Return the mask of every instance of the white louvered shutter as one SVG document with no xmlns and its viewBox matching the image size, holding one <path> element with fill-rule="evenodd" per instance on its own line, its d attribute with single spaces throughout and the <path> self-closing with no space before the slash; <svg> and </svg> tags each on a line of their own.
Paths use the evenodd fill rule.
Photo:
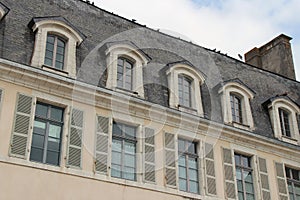
<svg viewBox="0 0 300 200">
<path fill-rule="evenodd" d="M 84 114 L 83 111 L 77 109 L 73 109 L 71 110 L 71 114 L 70 121 L 71 121 L 70 125 L 70 129 L 69 133 L 68 140 L 67 166 L 76 167 L 81 167 L 82 147 L 83 127 L 84 118 Z"/>
<path fill-rule="evenodd" d="M 213 145 L 208 143 L 205 143 L 204 149 L 205 154 L 204 158 L 205 164 L 204 168 L 205 166 L 206 184 L 206 188 L 207 194 L 214 195 L 218 194 L 217 193 L 216 188 L 216 182 L 215 167 L 214 156 L 214 152 Z"/>
<path fill-rule="evenodd" d="M 164 136 L 164 155 L 165 171 L 164 169 L 165 175 L 165 180 L 166 185 L 172 187 L 176 187 L 177 185 L 176 168 L 176 164 L 175 159 L 176 161 L 175 135 L 170 133 L 165 133 Z"/>
<path fill-rule="evenodd" d="M 236 197 L 235 183 L 234 168 L 232 156 L 231 149 L 223 148 L 223 163 L 225 179 L 225 194 L 228 199 L 235 199 Z"/>
<path fill-rule="evenodd" d="M 156 181 L 155 172 L 155 133 L 154 129 L 148 128 L 146 127 L 144 130 L 144 152 L 144 181 L 147 182 L 155 183 Z"/>
<path fill-rule="evenodd" d="M 259 157 L 258 160 L 259 175 L 260 179 L 261 190 L 262 196 L 262 200 L 271 200 L 270 193 L 269 183 L 268 174 L 266 159 Z"/>
<path fill-rule="evenodd" d="M 279 198 L 281 200 L 288 200 L 288 195 L 286 179 L 284 175 L 284 167 L 283 163 L 281 163 L 275 162 L 275 166 L 277 179 L 277 184 L 278 188 Z"/>
<path fill-rule="evenodd" d="M 96 137 L 95 156 L 95 171 L 100 173 L 104 173 L 107 174 L 108 170 L 108 153 L 109 129 L 109 118 L 97 115 L 97 120 Z"/>
<path fill-rule="evenodd" d="M 13 156 L 25 159 L 27 154 L 28 137 L 31 129 L 31 124 L 33 101 L 33 97 L 21 94 L 18 94 L 14 120 L 14 124 L 13 126 L 11 142 L 10 151 L 10 156 Z"/>
</svg>

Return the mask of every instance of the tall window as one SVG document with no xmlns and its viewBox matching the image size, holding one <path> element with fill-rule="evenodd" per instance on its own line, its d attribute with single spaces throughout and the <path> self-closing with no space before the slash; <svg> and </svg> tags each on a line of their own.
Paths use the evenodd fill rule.
<svg viewBox="0 0 300 200">
<path fill-rule="evenodd" d="M 253 170 L 251 166 L 251 158 L 240 154 L 235 154 L 236 177 L 238 192 L 238 199 L 241 200 L 253 200 L 255 199 L 253 183 Z"/>
<path fill-rule="evenodd" d="M 65 49 L 65 43 L 63 39 L 55 35 L 48 34 L 47 39 L 46 48 L 45 59 L 44 64 L 55 68 L 61 70 L 63 70 L 64 65 Z"/>
<path fill-rule="evenodd" d="M 282 135 L 289 137 L 291 137 L 290 125 L 289 120 L 289 112 L 288 112 L 285 110 L 279 108 L 279 116 L 281 129 Z"/>
<path fill-rule="evenodd" d="M 242 117 L 242 113 L 241 98 L 238 96 L 234 94 L 230 94 L 231 109 L 232 115 L 232 121 L 235 122 L 241 123 L 243 122 Z"/>
<path fill-rule="evenodd" d="M 125 179 L 130 180 L 136 180 L 136 145 L 137 141 L 136 136 L 136 127 L 114 122 L 113 124 L 112 143 L 112 155 L 111 176 Z"/>
<path fill-rule="evenodd" d="M 178 164 L 179 172 L 179 189 L 183 191 L 194 193 L 199 193 L 198 165 L 197 162 L 198 159 L 196 147 L 197 147 L 196 143 L 189 141 L 181 139 L 179 139 L 178 144 L 178 150 L 179 160 Z"/>
<path fill-rule="evenodd" d="M 179 105 L 187 107 L 192 107 L 191 94 L 191 88 L 192 80 L 186 76 L 182 75 L 179 75 L 178 78 L 178 89 L 179 101 Z"/>
<path fill-rule="evenodd" d="M 286 167 L 285 169 L 286 173 L 288 188 L 290 199 L 291 200 L 299 200 L 300 198 L 300 171 L 298 170 L 293 169 Z"/>
<path fill-rule="evenodd" d="M 128 90 L 132 90 L 133 88 L 132 84 L 133 82 L 133 66 L 132 62 L 125 58 L 121 57 L 119 59 L 118 57 L 117 75 L 117 87 L 122 88 Z"/>
<path fill-rule="evenodd" d="M 61 139 L 63 123 L 63 114 L 64 110 L 61 108 L 41 103 L 37 103 L 36 108 L 33 132 L 31 149 L 30 160 L 54 165 L 59 165 L 60 159 L 61 143 Z"/>
</svg>

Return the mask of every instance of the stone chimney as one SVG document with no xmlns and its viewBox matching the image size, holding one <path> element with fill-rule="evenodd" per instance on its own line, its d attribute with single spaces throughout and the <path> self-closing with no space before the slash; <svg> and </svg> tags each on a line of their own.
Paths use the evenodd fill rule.
<svg viewBox="0 0 300 200">
<path fill-rule="evenodd" d="M 252 65 L 278 74 L 291 79 L 295 80 L 295 71 L 293 61 L 291 46 L 290 41 L 292 38 L 283 34 L 282 34 L 275 38 L 271 41 L 259 48 L 256 47 L 251 50 L 245 54 L 245 62 Z"/>
</svg>

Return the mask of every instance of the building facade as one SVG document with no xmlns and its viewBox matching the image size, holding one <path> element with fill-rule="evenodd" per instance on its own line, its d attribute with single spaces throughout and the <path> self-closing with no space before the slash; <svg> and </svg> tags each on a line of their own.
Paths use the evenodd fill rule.
<svg viewBox="0 0 300 200">
<path fill-rule="evenodd" d="M 142 199 L 146 200 L 229 199 L 295 200 L 300 199 L 300 84 L 295 79 L 289 36 L 280 35 L 262 47 L 253 49 L 245 54 L 246 63 L 222 54 L 165 34 L 96 7 L 92 3 L 79 0 L 0 0 L 0 154 L 0 199 L 73 199 Z"/>
</svg>

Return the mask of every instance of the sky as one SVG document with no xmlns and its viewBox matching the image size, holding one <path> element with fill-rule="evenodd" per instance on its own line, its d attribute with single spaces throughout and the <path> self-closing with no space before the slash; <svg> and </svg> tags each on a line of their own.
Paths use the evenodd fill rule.
<svg viewBox="0 0 300 200">
<path fill-rule="evenodd" d="M 277 36 L 283 33 L 293 38 L 291 41 L 295 68 L 297 80 L 300 81 L 300 19 L 299 15 L 300 9 L 300 0 L 153 0 L 149 1 L 143 0 L 94 0 L 95 5 L 110 12 L 112 12 L 129 19 L 135 19 L 139 23 L 154 29 L 158 29 L 169 34 L 179 36 L 183 39 L 193 42 L 201 46 L 212 49 L 216 49 L 222 53 L 227 53 L 230 57 L 238 58 L 238 54 L 242 55 L 255 47 L 259 47 L 265 44 Z"/>
</svg>

